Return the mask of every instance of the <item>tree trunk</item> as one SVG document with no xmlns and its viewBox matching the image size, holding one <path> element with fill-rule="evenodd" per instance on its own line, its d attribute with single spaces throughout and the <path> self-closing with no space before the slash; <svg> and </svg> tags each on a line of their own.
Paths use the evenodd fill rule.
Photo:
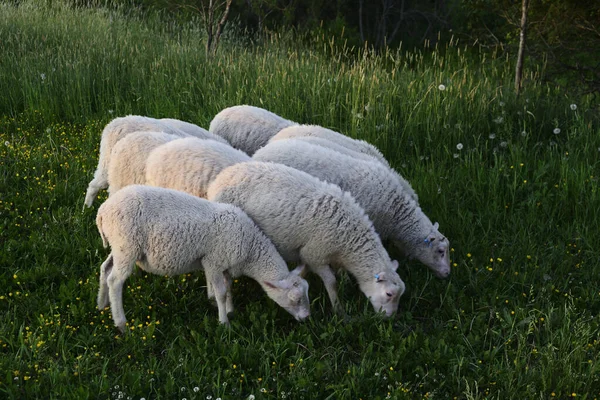
<svg viewBox="0 0 600 400">
<path fill-rule="evenodd" d="M 520 37 L 518 54 L 516 66 L 515 77 L 515 90 L 517 95 L 519 95 L 522 85 L 522 77 L 524 58 L 525 47 L 526 37 L 527 15 L 529 3 L 529 0 L 522 0 L 522 11 L 520 31 Z"/>
</svg>

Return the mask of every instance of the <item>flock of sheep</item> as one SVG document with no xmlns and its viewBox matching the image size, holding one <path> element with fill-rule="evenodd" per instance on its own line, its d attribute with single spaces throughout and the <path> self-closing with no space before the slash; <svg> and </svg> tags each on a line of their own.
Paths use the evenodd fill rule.
<svg viewBox="0 0 600 400">
<path fill-rule="evenodd" d="M 323 281 L 334 310 L 341 314 L 345 312 L 338 298 L 335 270 L 342 267 L 352 275 L 377 312 L 384 311 L 388 317 L 395 313 L 406 286 L 397 273 L 398 262 L 390 258 L 381 240 L 391 240 L 407 257 L 416 258 L 442 279 L 450 274 L 449 241 L 420 209 L 416 194 L 408 182 L 393 169 L 374 145 L 318 126 L 300 125 L 261 108 L 243 105 L 227 108 L 215 116 L 208 131 L 196 125 L 175 119 L 157 119 L 139 116 L 116 117 L 102 131 L 98 166 L 85 196 L 85 205 L 90 207 L 101 189 L 108 189 L 109 199 L 100 206 L 96 220 L 104 245 L 110 245 L 111 253 L 101 266 L 98 306 L 102 310 L 110 303 L 115 325 L 124 332 L 126 321 L 122 300 L 123 285 L 136 264 L 146 272 L 173 275 L 203 269 L 206 277 L 208 297 L 216 300 L 220 322 L 226 324 L 233 305 L 231 290 L 232 278 L 242 275 L 255 279 L 270 297 L 299 321 L 309 316 L 308 283 L 302 278 L 306 270 L 316 273 Z M 288 270 L 287 262 L 300 264 L 293 271 Z"/>
</svg>

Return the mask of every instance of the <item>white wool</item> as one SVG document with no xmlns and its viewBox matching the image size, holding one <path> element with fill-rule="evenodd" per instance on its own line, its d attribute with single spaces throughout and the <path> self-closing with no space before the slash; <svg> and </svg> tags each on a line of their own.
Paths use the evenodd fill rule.
<svg viewBox="0 0 600 400">
<path fill-rule="evenodd" d="M 147 158 L 145 183 L 149 185 L 181 190 L 199 197 L 206 197 L 206 190 L 210 182 L 225 168 L 236 163 L 251 160 L 248 155 L 228 145 L 209 140 L 201 140 L 194 138 L 181 138 L 158 147 L 151 152 Z"/>
<path fill-rule="evenodd" d="M 209 132 L 224 138 L 235 148 L 241 150 L 250 155 L 267 143 L 269 139 L 279 132 L 282 129 L 289 126 L 296 125 L 296 123 L 283 118 L 274 113 L 261 108 L 248 105 L 240 105 L 227 108 L 218 113 L 211 122 L 209 128 Z"/>
<path fill-rule="evenodd" d="M 102 311 L 110 302 L 114 323 L 121 331 L 125 330 L 126 319 L 122 299 L 123 285 L 136 263 L 143 271 L 163 275 L 175 275 L 203 269 L 206 276 L 209 297 L 216 296 L 220 323 L 228 323 L 227 313 L 234 311 L 231 295 L 231 279 L 243 275 L 253 278 L 259 283 L 270 297 L 299 320 L 309 316 L 308 283 L 300 277 L 302 266 L 291 272 L 272 243 L 243 211 L 232 205 L 215 203 L 174 190 L 137 185 L 131 185 L 117 192 L 101 205 L 97 213 L 96 223 L 105 246 L 110 245 L 111 253 L 101 267 L 98 307 Z"/>
<path fill-rule="evenodd" d="M 367 154 L 383 164 L 389 168 L 389 164 L 385 158 L 375 146 L 363 140 L 354 139 L 329 129 L 315 125 L 297 125 L 285 128 L 279 131 L 271 140 L 272 141 L 301 137 L 316 137 L 329 140 L 339 145 L 360 153 Z"/>
<path fill-rule="evenodd" d="M 408 183 L 401 180 L 387 168 L 378 162 L 361 160 L 337 152 L 321 146 L 294 139 L 273 141 L 254 154 L 253 159 L 257 161 L 280 163 L 305 172 L 320 179 L 338 185 L 343 190 L 350 192 L 369 216 L 381 238 L 393 240 L 408 256 L 416 258 L 433 270 L 440 277 L 446 277 L 450 273 L 449 250 L 449 242 L 424 213 L 415 200 L 416 195 L 412 189 L 407 190 Z"/>
<path fill-rule="evenodd" d="M 321 277 L 325 284 L 331 301 L 336 311 L 343 312 L 337 297 L 336 279 L 331 267 L 342 267 L 355 277 L 363 293 L 369 298 L 376 311 L 383 309 L 388 316 L 397 310 L 399 299 L 406 287 L 396 272 L 397 262 L 391 260 L 371 222 L 350 194 L 341 190 L 338 186 L 324 182 L 308 174 L 280 164 L 257 162 L 237 163 L 223 170 L 208 187 L 207 199 L 237 205 L 249 215 L 273 242 L 286 261 L 300 261 Z"/>
<path fill-rule="evenodd" d="M 90 182 L 87 189 L 84 204 L 87 208 L 91 206 L 99 191 L 108 187 L 108 168 L 110 161 L 112 150 L 117 142 L 129 134 L 140 131 L 147 131 L 162 132 L 182 137 L 193 136 L 198 138 L 215 140 L 220 142 L 227 143 L 224 139 L 218 136 L 211 134 L 201 127 L 182 121 L 171 119 L 160 120 L 155 118 L 133 115 L 116 118 L 106 125 L 102 132 L 100 143 L 100 151 L 97 169 L 94 174 L 94 178 Z"/>
</svg>

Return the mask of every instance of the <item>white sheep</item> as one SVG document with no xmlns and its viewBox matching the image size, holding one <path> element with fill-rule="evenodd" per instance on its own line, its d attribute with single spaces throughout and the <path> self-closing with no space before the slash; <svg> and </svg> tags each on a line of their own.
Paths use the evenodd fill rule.
<svg viewBox="0 0 600 400">
<path fill-rule="evenodd" d="M 176 139 L 180 139 L 182 137 L 161 132 L 142 131 L 129 134 L 114 145 L 108 167 L 108 193 L 111 195 L 123 187 L 134 184 L 146 184 L 146 168 L 147 160 L 152 150 Z M 195 138 L 192 140 L 203 141 L 209 141 Z"/>
<path fill-rule="evenodd" d="M 144 271 L 156 274 L 175 275 L 203 269 L 206 276 L 209 297 L 216 297 L 220 323 L 229 324 L 227 314 L 233 310 L 231 291 L 231 279 L 243 275 L 256 280 L 273 300 L 299 320 L 309 317 L 308 283 L 300 277 L 303 267 L 299 267 L 290 273 L 285 262 L 277 252 L 273 244 L 244 212 L 235 206 L 210 202 L 182 192 L 132 184 L 116 193 L 100 206 L 96 221 L 104 246 L 110 245 L 111 253 L 101 266 L 99 291 L 97 301 L 98 309 L 102 310 L 110 303 L 115 325 L 124 333 L 126 321 L 122 300 L 123 285 L 136 263 Z"/>
<path fill-rule="evenodd" d="M 354 158 L 358 160 L 379 162 L 379 160 L 371 155 L 370 154 L 362 153 L 341 145 L 331 140 L 316 136 L 292 136 L 288 137 L 285 135 L 280 136 L 278 134 L 270 140 L 268 144 L 281 140 L 293 140 L 320 146 Z M 389 171 L 392 174 L 398 179 L 406 192 L 418 203 L 418 196 L 408 181 L 386 163 L 387 164 L 383 164 Z"/>
<path fill-rule="evenodd" d="M 224 109 L 215 116 L 211 122 L 209 128 L 209 132 L 224 138 L 235 148 L 241 150 L 250 155 L 267 143 L 269 139 L 279 132 L 283 128 L 297 124 L 294 122 L 283 118 L 274 113 L 261 108 L 247 105 L 239 105 Z"/>
<path fill-rule="evenodd" d="M 236 164 L 224 169 L 208 187 L 207 199 L 234 204 L 243 209 L 272 241 L 285 260 L 291 262 L 301 262 L 318 275 L 323 281 L 335 311 L 344 315 L 343 308 L 338 300 L 336 278 L 332 268 L 342 267 L 355 277 L 362 292 L 366 295 L 377 312 L 383 310 L 388 317 L 397 310 L 399 300 L 405 289 L 405 285 L 396 272 L 399 263 L 391 260 L 371 222 L 362 209 L 349 193 L 342 191 L 338 186 L 324 182 L 308 174 L 280 164 L 250 161 Z"/>
<path fill-rule="evenodd" d="M 270 141 L 274 141 L 300 137 L 316 137 L 328 140 L 354 151 L 369 155 L 377 160 L 389 168 L 390 166 L 388 162 L 379 150 L 373 145 L 363 140 L 354 139 L 332 130 L 316 125 L 297 125 L 284 128 L 271 138 Z"/>
<path fill-rule="evenodd" d="M 245 153 L 230 146 L 215 141 L 192 138 L 181 138 L 160 146 L 150 152 L 146 164 L 146 185 L 177 189 L 201 197 L 206 197 L 206 190 L 210 182 L 226 167 L 241 162 L 249 161 L 250 157 Z"/>
<path fill-rule="evenodd" d="M 340 186 L 342 190 L 349 191 L 369 216 L 382 239 L 390 239 L 409 257 L 416 258 L 431 269 L 440 279 L 450 275 L 449 240 L 439 232 L 437 223 L 433 224 L 423 212 L 411 194 L 406 189 L 397 176 L 391 173 L 389 169 L 377 162 L 360 160 L 322 147 L 294 139 L 274 141 L 255 153 L 253 159 L 257 161 L 280 163 L 308 173 L 320 179 Z"/>
<path fill-rule="evenodd" d="M 171 134 L 182 137 L 193 136 L 203 139 L 209 139 L 221 142 L 226 143 L 224 139 L 218 136 L 211 134 L 202 128 L 192 124 L 177 120 L 170 119 L 162 120 L 142 116 L 130 115 L 128 116 L 116 118 L 106 125 L 101 135 L 99 159 L 97 168 L 94 174 L 94 178 L 90 181 L 86 193 L 84 205 L 90 208 L 100 189 L 108 188 L 108 168 L 112 150 L 116 143 L 127 135 L 134 132 L 141 131 L 156 131 Z"/>
</svg>

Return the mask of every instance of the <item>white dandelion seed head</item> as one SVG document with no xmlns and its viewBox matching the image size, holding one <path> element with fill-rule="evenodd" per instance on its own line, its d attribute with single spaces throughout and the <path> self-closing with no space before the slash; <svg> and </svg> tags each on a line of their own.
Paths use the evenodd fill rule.
<svg viewBox="0 0 600 400">
<path fill-rule="evenodd" d="M 212 395 L 207 395 L 206 398 L 207 400 L 211 400 L 212 399 Z"/>
<path fill-rule="evenodd" d="M 5 146 L 8 146 L 6 147 L 10 146 L 10 142 L 9 141 L 6 141 L 4 142 Z"/>
<path fill-rule="evenodd" d="M 45 80 L 46 78 L 46 74 L 45 73 L 41 73 L 40 76 L 42 80 Z"/>
<path fill-rule="evenodd" d="M 459 154 L 458 153 L 454 153 L 453 155 L 453 159 L 454 157 L 455 159 L 459 157 Z"/>
<path fill-rule="evenodd" d="M 557 127 L 557 129 L 556 127 L 553 131 L 553 133 L 556 135 L 560 134 L 561 130 L 561 129 Z"/>
<path fill-rule="evenodd" d="M 368 104 L 364 106 L 364 111 L 367 112 L 369 111 L 370 107 L 370 105 Z"/>
<path fill-rule="evenodd" d="M 458 143 L 456 146 L 457 150 L 459 150 L 459 151 L 463 149 L 463 145 L 462 143 Z"/>
<path fill-rule="evenodd" d="M 490 133 L 492 134 L 489 134 L 489 139 L 491 139 L 491 140 L 495 139 L 496 135 L 494 133 Z"/>
<path fill-rule="evenodd" d="M 526 131 L 522 131 L 521 134 L 522 137 L 526 137 L 527 136 L 527 132 Z"/>
<path fill-rule="evenodd" d="M 261 394 L 262 393 L 266 393 L 267 391 L 264 387 L 260 389 Z"/>
<path fill-rule="evenodd" d="M 355 116 L 357 119 L 362 119 L 363 117 L 362 113 L 356 113 Z"/>
<path fill-rule="evenodd" d="M 446 86 L 444 84 L 440 84 L 438 87 L 439 90 L 442 91 L 446 90 Z"/>
<path fill-rule="evenodd" d="M 182 392 L 186 391 L 186 388 L 185 387 L 181 387 L 180 390 Z"/>
<path fill-rule="evenodd" d="M 577 109 L 577 105 L 575 104 L 571 104 L 570 107 L 571 110 L 575 111 Z"/>
<path fill-rule="evenodd" d="M 504 118 L 501 116 L 500 116 L 496 118 L 492 121 L 495 122 L 497 124 L 499 124 L 503 122 Z"/>
<path fill-rule="evenodd" d="M 196 387 L 193 388 L 193 390 L 195 393 L 199 392 L 200 388 L 196 386 Z"/>
<path fill-rule="evenodd" d="M 250 394 L 247 399 L 250 400 L 255 400 L 255 396 L 252 394 Z"/>
<path fill-rule="evenodd" d="M 113 114 L 114 111 L 111 109 L 109 109 L 108 112 L 109 114 Z"/>
<path fill-rule="evenodd" d="M 505 102 L 501 101 L 500 100 L 499 105 L 500 107 L 504 107 L 505 106 Z"/>
<path fill-rule="evenodd" d="M 147 400 L 143 397 L 141 398 L 139 399 L 141 400 Z"/>
<path fill-rule="evenodd" d="M 509 144 L 505 141 L 504 141 L 500 143 L 500 145 L 502 148 L 506 148 L 508 145 Z"/>
</svg>

